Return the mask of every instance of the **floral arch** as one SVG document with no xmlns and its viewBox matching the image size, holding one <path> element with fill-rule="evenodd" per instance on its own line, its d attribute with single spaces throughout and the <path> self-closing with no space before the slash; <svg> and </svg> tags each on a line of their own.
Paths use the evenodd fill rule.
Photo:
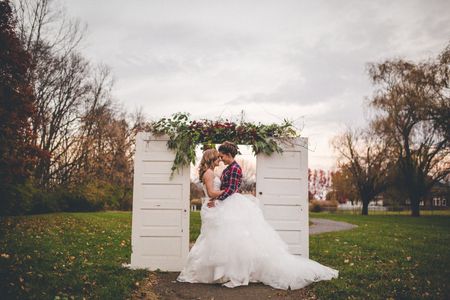
<svg viewBox="0 0 450 300">
<path fill-rule="evenodd" d="M 268 125 L 258 123 L 258 124 L 242 121 L 238 123 L 227 120 L 211 120 L 207 119 L 195 120 L 191 120 L 188 114 L 182 113 L 176 113 L 170 118 L 163 118 L 158 121 L 150 123 L 146 126 L 145 130 L 157 136 L 165 135 L 169 137 L 167 144 L 168 149 L 175 151 L 176 155 L 172 167 L 172 172 L 191 163 L 195 164 L 196 157 L 195 152 L 195 147 L 200 144 L 206 149 L 224 141 L 228 141 L 238 144 L 251 146 L 254 154 L 257 155 L 261 153 L 268 155 L 275 153 L 281 153 L 283 150 L 281 144 L 291 143 L 293 139 L 301 136 L 294 127 L 291 121 L 285 120 L 280 124 L 273 123 Z"/>
</svg>

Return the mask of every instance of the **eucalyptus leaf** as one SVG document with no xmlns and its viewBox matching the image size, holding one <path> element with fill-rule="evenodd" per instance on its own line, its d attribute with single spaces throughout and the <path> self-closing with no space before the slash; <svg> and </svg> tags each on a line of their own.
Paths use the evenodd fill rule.
<svg viewBox="0 0 450 300">
<path fill-rule="evenodd" d="M 227 120 L 211 120 L 207 119 L 197 120 L 190 120 L 189 114 L 185 113 L 176 113 L 170 118 L 163 118 L 157 121 L 150 123 L 147 127 L 153 135 L 166 135 L 170 138 L 167 144 L 168 149 L 176 151 L 175 158 L 171 169 L 173 175 L 175 171 L 196 161 L 195 149 L 196 145 L 201 144 L 205 147 L 214 147 L 216 143 L 221 143 L 226 140 L 238 144 L 252 145 L 252 150 L 255 155 L 262 153 L 269 155 L 275 152 L 279 153 L 283 151 L 280 145 L 281 141 L 298 137 L 300 135 L 291 122 L 285 119 L 281 124 L 272 123 L 267 125 L 259 123 L 258 124 L 242 121 L 238 124 Z"/>
</svg>

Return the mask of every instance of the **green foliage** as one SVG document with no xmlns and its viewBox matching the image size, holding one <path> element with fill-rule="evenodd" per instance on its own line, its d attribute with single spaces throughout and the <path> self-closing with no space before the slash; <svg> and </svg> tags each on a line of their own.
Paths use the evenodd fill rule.
<svg viewBox="0 0 450 300">
<path fill-rule="evenodd" d="M 75 188 L 59 187 L 47 192 L 38 190 L 36 194 L 33 197 L 33 208 L 29 211 L 24 213 L 43 213 L 65 211 L 69 212 L 84 211 L 98 211 L 104 208 L 105 196 L 102 190 L 94 190 L 91 183 L 86 185 L 82 185 Z"/>
<path fill-rule="evenodd" d="M 158 121 L 149 124 L 146 129 L 156 135 L 167 135 L 169 139 L 167 146 L 176 153 L 172 168 L 173 172 L 184 166 L 194 163 L 196 158 L 195 151 L 196 145 L 201 144 L 206 147 L 225 141 L 229 141 L 238 144 L 242 144 L 251 145 L 255 155 L 261 153 L 269 155 L 275 152 L 283 152 L 280 143 L 287 142 L 291 139 L 300 136 L 294 128 L 292 123 L 286 120 L 281 124 L 271 124 L 267 125 L 259 123 L 243 122 L 237 123 L 226 120 L 217 120 L 215 121 L 206 119 L 200 120 L 190 120 L 189 115 L 184 113 L 176 113 L 170 118 L 163 118 Z"/>
<path fill-rule="evenodd" d="M 3 190 L 1 191 L 0 198 L 0 215 L 14 215 L 23 214 L 28 212 L 32 210 L 33 206 L 33 198 L 38 190 L 30 182 L 26 182 L 21 184 L 7 184 L 2 186 Z"/>
<path fill-rule="evenodd" d="M 62 205 L 63 199 L 65 199 L 65 194 L 69 194 L 67 190 L 61 188 L 51 192 L 48 192 L 40 190 L 36 190 L 36 192 L 33 197 L 33 207 L 31 211 L 25 211 L 22 213 L 27 214 L 33 213 L 35 214 L 52 212 L 56 212 L 64 210 L 65 206 L 66 205 Z"/>
<path fill-rule="evenodd" d="M 0 204 L 0 215 L 19 215 L 34 214 L 65 211 L 66 212 L 78 212 L 99 211 L 104 209 L 115 210 L 130 210 L 132 203 L 132 190 L 126 186 L 114 185 L 109 182 L 100 180 L 90 180 L 74 187 L 59 186 L 49 191 L 45 191 L 38 188 L 30 181 L 23 184 L 9 185 L 7 190 L 3 194 Z"/>
</svg>

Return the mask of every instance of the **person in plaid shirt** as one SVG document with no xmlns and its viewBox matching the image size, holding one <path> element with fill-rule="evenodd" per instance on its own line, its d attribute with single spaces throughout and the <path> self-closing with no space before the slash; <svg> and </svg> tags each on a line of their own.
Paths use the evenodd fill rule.
<svg viewBox="0 0 450 300">
<path fill-rule="evenodd" d="M 242 170 L 238 163 L 234 159 L 234 158 L 238 152 L 238 149 L 236 145 L 230 142 L 224 142 L 219 148 L 219 157 L 224 163 L 229 166 L 222 172 L 221 181 L 221 185 L 220 189 L 225 191 L 215 199 L 223 201 L 231 195 L 239 190 L 241 184 L 242 178 Z M 215 207 L 214 201 L 210 201 L 208 204 L 208 207 Z"/>
</svg>

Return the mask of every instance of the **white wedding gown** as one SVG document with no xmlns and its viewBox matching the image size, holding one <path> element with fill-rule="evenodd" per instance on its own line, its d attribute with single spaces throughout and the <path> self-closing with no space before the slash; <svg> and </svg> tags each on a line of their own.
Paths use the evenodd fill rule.
<svg viewBox="0 0 450 300">
<path fill-rule="evenodd" d="M 222 283 L 229 288 L 247 284 L 251 282 L 260 282 L 278 289 L 300 289 L 313 282 L 324 280 L 330 280 L 338 277 L 338 271 L 304 257 L 290 254 L 287 245 L 264 218 L 256 197 L 236 193 L 222 201 L 216 200 L 216 206 L 212 208 L 207 207 L 207 200 L 203 204 L 201 210 L 202 227 L 200 235 L 189 253 L 187 263 L 177 280 L 181 282 L 202 283 Z M 215 189 L 219 190 L 220 180 L 216 177 L 214 181 Z"/>
</svg>

